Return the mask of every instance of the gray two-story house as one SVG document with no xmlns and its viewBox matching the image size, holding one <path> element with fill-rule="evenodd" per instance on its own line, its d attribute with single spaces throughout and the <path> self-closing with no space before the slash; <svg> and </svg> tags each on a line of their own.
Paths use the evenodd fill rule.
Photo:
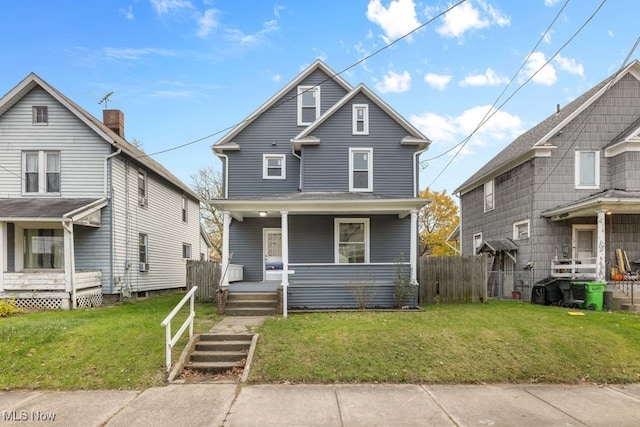
<svg viewBox="0 0 640 427">
<path fill-rule="evenodd" d="M 624 250 L 629 261 L 627 267 L 634 268 L 634 260 L 640 259 L 640 63 L 636 60 L 607 78 L 562 108 L 558 107 L 552 115 L 521 135 L 456 189 L 460 199 L 462 256 L 468 256 L 482 252 L 491 252 L 499 262 L 493 266 L 507 273 L 532 267 L 536 281 L 549 276 L 606 280 L 610 274 L 610 267 L 618 265 L 616 249 Z"/>
<path fill-rule="evenodd" d="M 211 203 L 224 214 L 222 272 L 222 287 L 227 288 L 235 283 L 253 283 L 266 290 L 274 286 L 283 288 L 284 310 L 298 308 L 329 308 L 356 307 L 353 287 L 368 287 L 374 296 L 371 306 L 388 307 L 394 305 L 393 288 L 398 269 L 416 285 L 418 245 L 417 213 L 429 201 L 418 198 L 418 157 L 430 145 L 428 139 L 363 84 L 353 87 L 319 60 L 308 67 L 240 124 L 213 145 L 212 150 L 222 161 L 225 198 Z"/>
<path fill-rule="evenodd" d="M 186 259 L 207 257 L 207 241 L 201 233 L 198 196 L 165 168 L 124 139 L 124 116 L 119 110 L 104 110 L 104 123 L 96 119 L 38 76 L 32 73 L 0 99 L 0 298 L 13 298 L 22 306 L 30 308 L 66 308 L 101 304 L 104 295 L 128 295 L 156 290 L 186 287 Z"/>
</svg>

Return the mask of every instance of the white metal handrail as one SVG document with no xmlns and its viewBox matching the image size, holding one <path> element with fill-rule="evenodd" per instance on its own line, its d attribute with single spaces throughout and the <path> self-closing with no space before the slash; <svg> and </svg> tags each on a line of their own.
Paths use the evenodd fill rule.
<svg viewBox="0 0 640 427">
<path fill-rule="evenodd" d="M 194 286 L 182 299 L 167 317 L 163 321 L 160 325 L 165 327 L 166 333 L 166 361 L 167 371 L 170 371 L 171 367 L 171 352 L 173 347 L 182 335 L 187 327 L 189 327 L 189 338 L 193 337 L 193 321 L 195 317 L 194 302 L 194 294 L 198 287 Z M 171 332 L 171 321 L 186 302 L 188 300 L 190 300 L 190 310 L 189 315 L 176 334 L 176 335 L 172 337 Z"/>
</svg>

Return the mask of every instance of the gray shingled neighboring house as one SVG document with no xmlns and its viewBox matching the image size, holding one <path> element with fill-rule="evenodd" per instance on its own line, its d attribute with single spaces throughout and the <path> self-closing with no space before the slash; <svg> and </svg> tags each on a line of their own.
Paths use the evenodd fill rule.
<svg viewBox="0 0 640 427">
<path fill-rule="evenodd" d="M 460 196 L 462 256 L 469 256 L 483 251 L 495 255 L 495 267 L 505 272 L 533 268 L 535 281 L 549 276 L 590 278 L 600 281 L 609 278 L 610 267 L 617 265 L 615 250 L 619 248 L 625 250 L 632 268 L 635 260 L 640 260 L 640 63 L 634 61 L 598 84 L 517 138 L 454 191 Z"/>
<path fill-rule="evenodd" d="M 393 307 L 393 282 L 398 267 L 416 284 L 418 245 L 417 213 L 429 200 L 418 198 L 418 157 L 429 146 L 430 140 L 363 84 L 353 87 L 318 59 L 308 67 L 240 124 L 212 146 L 213 151 L 222 160 L 225 198 L 212 201 L 212 205 L 224 213 L 224 233 L 221 286 L 232 291 L 250 283 L 254 290 L 284 289 L 284 310 L 298 308 L 332 308 L 355 307 L 357 303 L 352 290 L 354 284 L 365 284 L 376 295 L 370 306 Z"/>
<path fill-rule="evenodd" d="M 157 162 L 124 139 L 124 115 L 119 110 L 105 110 L 102 123 L 35 74 L 31 73 L 0 100 L 0 298 L 15 298 L 20 305 L 31 308 L 66 308 L 101 304 L 103 294 L 132 294 L 164 289 L 186 287 L 186 259 L 206 257 L 208 240 L 201 231 L 198 195 Z"/>
</svg>

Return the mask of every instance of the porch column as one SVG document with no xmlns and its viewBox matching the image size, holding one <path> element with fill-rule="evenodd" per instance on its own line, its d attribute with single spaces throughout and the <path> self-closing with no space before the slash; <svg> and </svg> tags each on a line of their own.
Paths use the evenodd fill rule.
<svg viewBox="0 0 640 427">
<path fill-rule="evenodd" d="M 6 224 L 5 222 L 0 222 L 0 292 L 4 292 L 4 286 L 3 281 L 5 268 L 6 250 L 7 246 L 5 242 L 6 234 L 5 232 Z"/>
<path fill-rule="evenodd" d="M 77 306 L 76 296 L 75 275 L 74 244 L 73 225 L 71 221 L 62 221 L 64 236 L 64 265 L 65 287 L 65 292 L 69 293 L 71 301 L 71 308 L 76 310 Z"/>
<path fill-rule="evenodd" d="M 283 267 L 282 271 L 283 305 L 283 317 L 286 318 L 287 316 L 287 306 L 288 304 L 287 293 L 289 281 L 288 278 L 289 272 L 288 265 L 289 267 L 288 246 L 288 211 L 281 211 L 281 228 L 282 250 L 282 259 Z"/>
<path fill-rule="evenodd" d="M 606 253 L 605 230 L 605 216 L 606 212 L 603 210 L 599 210 L 597 214 L 597 240 L 596 263 L 596 275 L 595 280 L 597 281 L 604 282 L 606 279 Z"/>
<path fill-rule="evenodd" d="M 223 211 L 223 234 L 221 268 L 221 274 L 220 287 L 228 287 L 229 285 L 228 274 L 227 274 L 230 262 L 229 241 L 229 233 L 231 221 L 231 214 L 227 211 Z"/>
<path fill-rule="evenodd" d="M 410 251 L 411 281 L 412 284 L 417 284 L 417 266 L 418 244 L 418 210 L 412 210 L 410 216 L 411 223 L 410 240 Z"/>
</svg>

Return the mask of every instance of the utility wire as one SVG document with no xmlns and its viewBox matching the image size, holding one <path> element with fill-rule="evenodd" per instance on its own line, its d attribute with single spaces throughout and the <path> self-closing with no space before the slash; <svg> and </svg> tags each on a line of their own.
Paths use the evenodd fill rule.
<svg viewBox="0 0 640 427">
<path fill-rule="evenodd" d="M 525 81 L 503 102 L 483 121 L 476 127 L 472 133 L 461 142 L 457 151 L 454 155 L 437 176 L 433 180 L 429 186 L 430 187 L 434 184 L 452 163 L 469 141 L 470 139 L 477 131 L 481 127 L 497 113 L 501 110 L 503 106 L 507 103 L 546 66 L 576 37 L 595 16 L 603 6 L 607 0 L 603 0 L 593 13 L 590 16 L 566 42 L 534 73 Z"/>
<path fill-rule="evenodd" d="M 323 83 L 343 74 L 353 68 L 373 57 L 430 24 L 437 19 L 443 16 L 456 7 L 466 2 L 468 0 L 462 0 L 452 5 L 442 12 L 405 34 L 380 48 L 372 53 L 365 56 L 351 65 L 345 68 L 341 71 L 329 76 L 323 81 L 299 94 L 290 97 L 285 99 L 275 106 L 279 106 L 299 97 L 303 93 L 313 89 Z M 235 124 L 202 137 L 183 144 L 172 147 L 162 150 L 136 157 L 137 158 L 148 157 L 172 151 L 192 145 L 235 128 L 241 125 L 252 118 L 250 115 L 249 117 Z"/>
</svg>

